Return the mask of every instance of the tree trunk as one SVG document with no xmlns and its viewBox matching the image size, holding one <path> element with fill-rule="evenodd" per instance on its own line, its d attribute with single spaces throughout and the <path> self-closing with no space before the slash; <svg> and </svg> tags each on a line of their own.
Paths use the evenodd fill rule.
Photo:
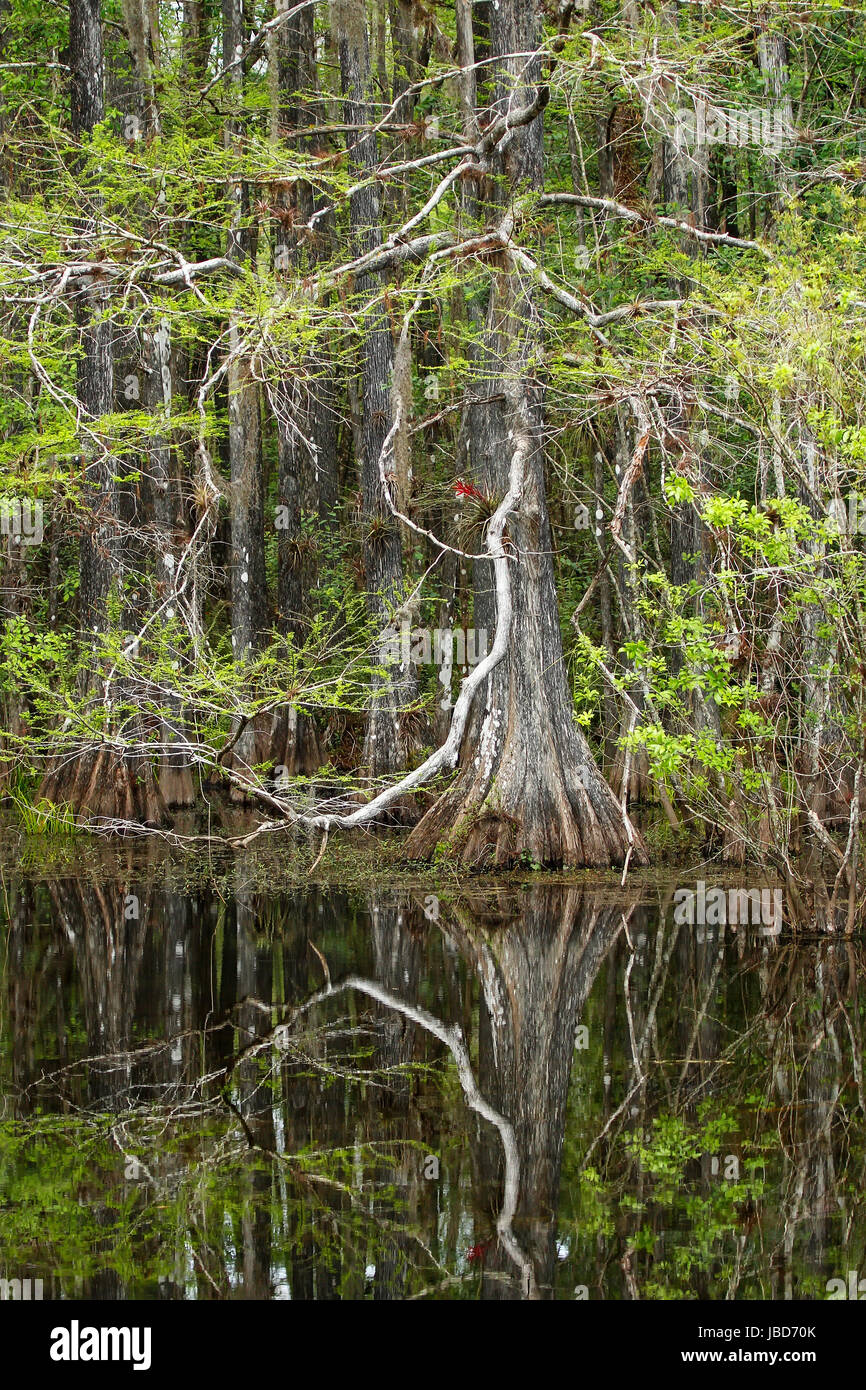
<svg viewBox="0 0 866 1390">
<path fill-rule="evenodd" d="M 186 538 L 178 480 L 174 471 L 169 425 L 173 392 L 170 323 L 155 303 L 140 335 L 145 372 L 143 404 L 155 419 L 147 460 L 148 474 L 140 481 L 132 500 L 131 535 L 143 535 L 149 528 L 153 537 L 154 600 L 162 605 L 167 628 L 178 616 L 180 601 L 176 591 L 177 568 Z M 123 0 L 123 15 L 135 77 L 136 118 L 146 139 L 159 134 L 160 120 L 153 76 L 159 57 L 159 36 L 155 29 L 156 17 L 146 0 Z M 162 796 L 168 807 L 191 806 L 196 798 L 191 766 L 181 750 L 188 743 L 180 699 L 171 693 L 155 695 L 159 704 L 168 706 L 168 718 L 160 721 L 160 757 L 156 775 Z M 138 603 L 132 628 L 136 631 L 145 617 L 143 603 Z M 143 550 L 135 563 L 144 570 L 150 559 Z M 175 653 L 179 669 L 184 659 L 179 651 Z M 143 598 L 144 585 L 138 586 Z"/>
<path fill-rule="evenodd" d="M 488 678 L 483 708 L 478 703 L 464 739 L 456 781 L 427 813 L 408 840 L 407 854 L 426 859 L 443 843 L 466 865 L 504 865 L 525 856 L 541 864 L 603 866 L 623 862 L 630 853 L 641 863 L 646 851 L 602 777 L 574 717 L 564 662 L 552 560 L 552 542 L 545 494 L 542 392 L 534 371 L 540 344 L 539 320 L 532 294 L 504 256 L 492 275 L 485 336 L 466 424 L 476 485 L 497 501 L 506 494 L 519 416 L 527 420 L 531 441 L 520 501 L 509 521 L 512 602 L 511 635 L 507 652 Z M 536 16 L 517 0 L 505 0 L 490 12 L 491 51 L 496 57 L 496 111 L 527 106 L 534 97 L 541 61 L 515 57 L 537 48 Z M 538 189 L 542 180 L 542 122 L 540 116 L 515 131 L 505 157 L 496 164 L 498 208 L 487 208 L 488 217 L 503 216 L 509 193 L 527 181 Z M 489 561 L 476 561 L 475 627 L 492 631 L 499 619 Z"/>
<path fill-rule="evenodd" d="M 787 139 L 793 135 L 793 112 L 792 101 L 786 90 L 789 77 L 786 40 L 782 34 L 770 32 L 768 16 L 765 12 L 760 19 L 761 26 L 757 44 L 759 62 L 767 93 L 772 99 L 775 107 L 773 125 L 780 124 Z M 775 219 L 782 205 L 783 197 L 789 190 L 790 178 L 781 159 L 775 156 L 771 161 L 772 175 L 772 192 L 766 200 L 765 215 L 767 227 Z"/>
<path fill-rule="evenodd" d="M 102 743 L 85 747 L 75 758 L 61 757 L 48 769 L 39 794 L 47 800 L 70 805 L 75 813 L 83 812 L 94 819 L 157 823 L 167 819 L 167 810 L 154 776 L 150 758 L 111 740 L 108 727 Z M 91 512 L 89 527 L 83 529 L 80 550 L 79 611 L 83 644 L 94 645 L 93 637 L 109 631 L 111 590 L 123 593 L 123 563 L 117 544 L 120 509 L 114 462 L 87 432 L 83 445 L 85 472 L 84 499 Z M 114 408 L 113 334 L 109 310 L 109 289 L 97 276 L 92 276 L 77 310 L 81 333 L 81 350 L 77 365 L 76 393 L 86 428 Z M 99 0 L 70 0 L 71 115 L 73 136 L 83 142 L 104 118 L 104 62 Z M 95 661 L 88 671 L 86 695 L 103 701 L 106 715 L 125 697 L 122 687 L 108 688 Z M 98 222 L 100 214 L 98 198 L 88 193 L 89 215 Z"/>
<path fill-rule="evenodd" d="M 296 373 L 278 384 L 276 407 L 278 439 L 277 592 L 279 630 L 301 647 L 307 638 L 311 606 L 310 594 L 316 578 L 315 533 L 320 514 L 329 512 L 336 498 L 336 423 L 332 368 L 326 345 L 298 363 Z M 289 134 L 298 126 L 317 123 L 318 113 L 313 10 L 302 11 L 278 30 L 274 42 L 277 78 L 274 136 Z M 311 271 L 321 258 L 325 236 L 322 217 L 311 232 L 309 222 L 317 208 L 314 192 L 307 180 L 296 180 L 289 188 L 277 187 L 274 258 L 276 269 L 295 278 Z M 288 705 L 274 715 L 272 751 L 277 779 L 315 771 L 323 763 L 315 721 Z M 315 141 L 304 139 L 300 148 L 310 148 Z"/>
<path fill-rule="evenodd" d="M 368 611 L 381 631 L 398 621 L 404 600 L 403 558 L 400 532 L 388 506 L 380 476 L 380 455 L 391 424 L 390 384 L 393 360 L 393 347 L 389 322 L 381 303 L 366 311 L 360 325 L 362 362 L 361 397 L 363 403 L 361 477 L 362 509 L 365 532 L 363 555 Z M 370 176 L 376 165 L 377 154 L 370 100 L 371 79 L 369 45 L 363 11 L 346 0 L 335 6 L 341 79 L 346 123 L 353 132 L 366 131 L 364 135 L 350 135 L 350 167 L 359 180 Z M 405 660 L 373 678 L 364 747 L 364 762 L 373 778 L 389 775 L 405 765 L 417 741 L 410 721 L 402 717 L 416 697 L 416 683 L 410 662 Z M 373 180 L 351 195 L 350 212 L 355 254 L 360 255 L 372 249 L 379 240 L 379 194 Z M 359 302 L 369 301 L 381 284 L 381 275 L 359 275 L 355 286 Z"/>
<path fill-rule="evenodd" d="M 234 659 L 241 664 L 250 661 L 261 650 L 268 626 L 264 544 L 264 505 L 261 444 L 260 390 L 248 358 L 238 352 L 242 337 L 236 320 L 229 325 L 229 350 L 233 357 L 227 373 L 229 425 L 228 440 L 230 483 L 230 579 L 232 647 Z M 249 211 L 248 189 L 239 179 L 233 178 L 228 191 L 232 219 L 227 240 L 227 257 L 241 262 L 251 258 L 254 250 L 253 237 L 243 223 Z M 223 65 L 228 68 L 242 50 L 246 35 L 242 0 L 223 0 Z M 232 765 L 247 776 L 259 758 L 259 730 L 254 719 L 241 732 L 230 756 Z M 226 77 L 233 111 L 226 129 L 226 144 L 231 149 L 241 131 L 240 110 L 243 81 L 243 65 L 237 64 Z"/>
<path fill-rule="evenodd" d="M 704 143 L 680 143 L 677 139 L 664 141 L 664 199 L 673 215 L 699 230 L 706 230 L 711 220 L 708 146 Z M 695 504 L 687 502 L 672 507 L 670 530 L 670 581 L 681 588 L 698 581 L 708 568 L 708 536 Z M 666 414 L 670 439 L 679 456 L 677 461 L 698 495 L 709 488 L 710 470 L 704 447 L 697 439 L 690 419 L 691 405 L 680 396 L 671 406 Z M 742 863 L 745 854 L 739 790 L 734 788 L 732 797 L 720 771 L 716 773 L 720 802 L 731 814 L 733 822 L 725 824 L 724 860 Z M 720 742 L 722 737 L 720 715 L 714 700 L 697 688 L 691 698 L 696 729 L 709 729 Z M 672 289 L 685 299 L 693 287 L 692 277 L 687 273 L 672 277 Z M 682 232 L 682 248 L 690 258 L 698 258 L 700 246 L 690 232 Z M 672 27 L 678 25 L 679 9 L 674 5 L 666 8 L 664 21 Z M 670 658 L 675 673 L 682 667 L 682 653 L 676 649 Z M 685 603 L 686 612 L 695 610 L 698 601 L 689 597 Z"/>
<path fill-rule="evenodd" d="M 182 62 L 195 82 L 202 82 L 205 73 L 210 39 L 207 13 L 204 0 L 183 0 Z"/>
<path fill-rule="evenodd" d="M 171 345 L 169 320 L 164 318 L 144 331 L 144 352 L 147 369 L 147 405 L 157 419 L 163 418 L 167 428 L 154 431 L 149 459 L 155 553 L 155 602 L 165 604 L 164 613 L 168 624 L 178 620 L 180 599 L 177 593 L 178 564 L 187 538 L 178 478 L 175 471 L 168 428 L 172 401 Z M 192 806 L 196 797 L 191 764 L 181 751 L 188 742 L 181 701 L 175 694 L 169 694 L 163 699 L 169 710 L 168 718 L 162 721 L 162 748 L 158 776 L 161 791 L 168 807 Z M 183 653 L 178 649 L 175 654 L 179 670 L 184 660 Z"/>
</svg>

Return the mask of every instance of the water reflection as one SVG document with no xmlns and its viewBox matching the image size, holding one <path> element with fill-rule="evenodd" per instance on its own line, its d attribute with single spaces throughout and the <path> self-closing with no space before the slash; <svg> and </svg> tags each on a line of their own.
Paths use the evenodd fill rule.
<svg viewBox="0 0 866 1390">
<path fill-rule="evenodd" d="M 457 893 L 310 890 L 291 897 L 258 892 L 237 864 L 230 889 L 172 892 L 118 859 L 111 878 L 18 879 L 7 886 L 3 932 L 0 1164 L 0 1278 L 42 1277 L 47 1297 L 278 1298 L 823 1298 L 828 1278 L 846 1277 L 863 1248 L 864 1110 L 860 1003 L 863 945 L 855 941 L 792 941 L 740 927 L 695 927 L 674 918 L 670 891 L 626 896 L 602 886 L 511 886 Z"/>
</svg>

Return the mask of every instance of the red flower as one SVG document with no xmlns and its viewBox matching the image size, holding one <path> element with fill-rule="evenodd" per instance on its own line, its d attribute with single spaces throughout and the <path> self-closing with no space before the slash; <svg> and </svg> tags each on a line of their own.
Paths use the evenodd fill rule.
<svg viewBox="0 0 866 1390">
<path fill-rule="evenodd" d="M 489 1238 L 487 1241 L 471 1246 L 467 1252 L 467 1260 L 470 1262 L 482 1261 L 487 1250 L 493 1242 Z"/>
<path fill-rule="evenodd" d="M 470 497 L 482 502 L 486 500 L 484 496 L 473 484 L 462 479 L 458 479 L 454 486 L 456 496 L 461 497 Z"/>
</svg>

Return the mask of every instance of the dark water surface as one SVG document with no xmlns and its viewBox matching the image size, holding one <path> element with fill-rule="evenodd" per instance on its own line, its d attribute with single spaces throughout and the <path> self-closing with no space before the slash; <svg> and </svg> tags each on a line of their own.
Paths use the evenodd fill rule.
<svg viewBox="0 0 866 1390">
<path fill-rule="evenodd" d="M 264 1299 L 408 1298 L 771 1299 L 827 1298 L 827 1280 L 865 1271 L 862 939 L 795 940 L 758 929 L 676 924 L 668 887 L 519 884 L 457 890 L 451 878 L 413 890 L 310 888 L 282 893 L 278 873 L 248 875 L 241 860 L 217 882 L 172 889 L 158 864 L 141 870 L 120 851 L 95 874 L 67 860 L 49 877 L 6 866 L 0 913 L 0 1278 L 42 1278 L 45 1298 Z"/>
</svg>

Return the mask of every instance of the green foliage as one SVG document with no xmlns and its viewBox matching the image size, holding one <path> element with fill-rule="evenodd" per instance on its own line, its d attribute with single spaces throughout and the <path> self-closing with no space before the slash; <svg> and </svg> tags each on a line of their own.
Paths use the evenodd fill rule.
<svg viewBox="0 0 866 1390">
<path fill-rule="evenodd" d="M 32 804 L 19 793 L 13 791 L 10 796 L 25 830 L 28 834 L 53 835 L 72 835 L 77 833 L 74 812 L 70 806 L 58 806 L 43 798 Z"/>
<path fill-rule="evenodd" d="M 456 177 L 465 117 L 452 68 L 455 15 L 443 11 L 401 116 L 370 133 L 369 168 L 346 133 L 336 30 L 340 17 L 316 6 L 312 90 L 281 94 L 264 52 L 230 83 L 220 72 L 219 17 L 209 14 L 201 70 L 192 72 L 181 12 L 161 7 L 153 95 L 160 119 L 146 131 L 120 6 L 104 11 L 108 110 L 86 140 L 70 131 L 67 13 L 13 0 L 4 21 L 0 469 L 3 495 L 40 498 L 49 514 L 47 543 L 20 557 L 21 600 L 5 614 L 0 673 L 9 755 L 29 777 L 51 754 L 107 737 L 149 755 L 179 709 L 199 760 L 210 768 L 238 723 L 290 705 L 325 722 L 362 716 L 388 676 L 376 649 L 383 622 L 408 601 L 417 623 L 438 628 L 444 602 L 466 627 L 473 623 L 472 563 L 427 544 L 426 531 L 477 555 L 498 496 L 480 460 L 465 456 L 467 402 L 500 399 L 517 312 L 494 350 L 488 322 L 509 258 L 487 245 L 497 188 L 509 210 L 513 279 L 540 330 L 519 370 L 542 389 L 548 514 L 574 717 L 597 749 L 610 744 L 639 708 L 629 746 L 689 814 L 730 827 L 730 804 L 750 832 L 776 796 L 783 837 L 807 792 L 797 760 L 820 722 L 819 741 L 833 731 L 834 781 L 849 786 L 861 753 L 865 581 L 863 533 L 833 526 L 828 505 L 866 497 L 866 196 L 855 80 L 864 49 L 862 18 L 833 3 L 805 17 L 783 4 L 775 14 L 789 49 L 776 100 L 792 99 L 797 122 L 780 149 L 735 140 L 708 150 L 703 240 L 688 235 L 695 207 L 665 207 L 654 173 L 670 156 L 677 120 L 700 103 L 730 116 L 768 107 L 768 82 L 745 10 L 681 6 L 674 25 L 646 5 L 629 27 L 606 0 L 591 17 L 578 7 L 549 67 L 542 189 L 491 166 L 483 191 Z M 260 391 L 267 586 L 264 631 L 250 660 L 234 659 L 227 541 L 236 500 L 229 474 L 230 362 L 247 366 Z M 366 558 L 395 526 L 385 507 L 358 493 L 365 416 L 363 344 L 375 327 L 393 347 L 411 318 L 408 415 L 391 482 L 419 532 L 401 526 L 402 589 L 367 595 Z M 286 544 L 272 522 L 284 488 L 279 439 L 300 450 L 323 398 L 334 415 L 338 498 L 326 517 L 300 487 Z M 110 410 L 85 420 L 77 402 L 86 320 L 112 325 L 115 389 Z M 97 633 L 81 632 L 80 545 L 97 534 L 116 571 Z M 385 17 L 376 44 L 375 109 L 409 62 Z M 405 245 L 413 237 L 435 238 L 380 273 L 357 272 L 361 244 Z M 172 538 L 153 523 L 156 466 L 173 475 Z M 279 585 L 289 567 L 300 576 L 304 610 L 287 639 Z M 157 392 L 147 343 L 167 332 L 173 364 L 168 394 Z M 409 718 L 435 704 L 438 672 L 421 666 Z M 638 440 L 637 404 L 650 434 L 628 497 L 619 495 Z M 376 226 L 361 234 L 352 210 L 366 189 L 376 190 Z M 183 571 L 176 604 L 165 597 L 164 546 Z M 600 562 L 615 636 L 602 641 Z M 599 147 L 599 129 L 618 123 L 615 158 Z M 571 619 L 592 583 L 595 595 L 576 632 Z M 601 524 L 574 526 L 576 498 Z M 621 209 L 598 207 L 605 178 Z M 639 54 L 653 53 L 654 79 L 647 87 Z M 486 74 L 477 89 L 481 109 L 494 92 Z M 549 202 L 549 194 L 584 197 L 584 206 Z M 100 497 L 86 482 L 102 459 Z M 455 501 L 457 472 L 473 484 Z M 601 727 L 613 701 L 619 727 Z"/>
</svg>

